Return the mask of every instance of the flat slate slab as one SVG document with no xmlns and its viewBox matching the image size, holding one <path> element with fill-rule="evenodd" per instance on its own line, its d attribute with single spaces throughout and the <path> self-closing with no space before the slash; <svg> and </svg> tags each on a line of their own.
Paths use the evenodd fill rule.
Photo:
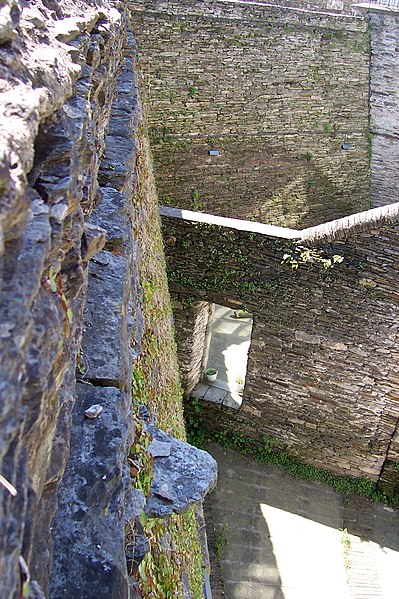
<svg viewBox="0 0 399 599">
<path fill-rule="evenodd" d="M 213 457 L 208 453 L 170 436 L 150 424 L 146 424 L 146 431 L 152 435 L 153 440 L 149 448 L 154 457 L 154 480 L 151 487 L 151 494 L 146 503 L 145 510 L 147 514 L 153 517 L 164 517 L 169 515 L 173 512 L 180 514 L 188 510 L 193 503 L 201 501 L 208 492 L 214 488 L 217 478 L 217 464 Z"/>
</svg>

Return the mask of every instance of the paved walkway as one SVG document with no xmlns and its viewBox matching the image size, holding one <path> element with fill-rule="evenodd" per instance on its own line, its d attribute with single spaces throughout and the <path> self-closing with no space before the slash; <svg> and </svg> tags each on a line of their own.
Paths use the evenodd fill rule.
<svg viewBox="0 0 399 599">
<path fill-rule="evenodd" d="M 213 599 L 351 599 L 397 599 L 399 595 L 399 511 L 371 503 L 364 498 L 354 497 L 348 507 L 343 504 L 342 497 L 324 484 L 293 479 L 274 466 L 262 466 L 245 458 L 232 450 L 226 450 L 212 443 L 207 449 L 217 459 L 219 466 L 219 479 L 217 487 L 205 501 L 205 513 L 213 567 Z M 215 547 L 220 556 L 219 565 L 215 555 Z M 223 581 L 224 591 L 223 595 L 220 577 Z"/>
</svg>

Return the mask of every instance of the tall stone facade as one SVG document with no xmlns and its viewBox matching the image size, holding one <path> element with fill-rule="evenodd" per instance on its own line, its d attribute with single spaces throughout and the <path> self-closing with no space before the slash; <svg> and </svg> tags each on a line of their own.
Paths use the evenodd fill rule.
<svg viewBox="0 0 399 599">
<path fill-rule="evenodd" d="M 165 218 L 170 286 L 179 302 L 189 301 L 175 314 L 183 348 L 193 341 L 199 349 L 203 337 L 192 332 L 196 316 L 190 305 L 197 299 L 234 307 L 241 304 L 255 315 L 243 404 L 238 414 L 223 409 L 208 422 L 243 430 L 255 438 L 270 433 L 297 458 L 345 474 L 370 477 L 390 492 L 397 490 L 397 392 L 395 343 L 397 311 L 396 276 L 397 227 L 372 216 L 364 228 L 342 228 L 338 237 L 332 219 L 397 202 L 397 147 L 398 15 L 377 5 L 364 7 L 294 3 L 289 7 L 225 1 L 184 2 L 132 2 L 133 15 L 141 54 L 141 74 L 146 92 L 160 200 L 182 210 L 177 220 Z M 229 224 L 218 230 L 219 216 L 247 219 L 282 227 L 279 232 Z M 324 223 L 325 229 L 303 237 L 303 229 Z M 180 352 L 183 370 L 193 365 L 186 351 Z M 186 209 L 208 213 L 200 224 Z"/>
<path fill-rule="evenodd" d="M 369 207 L 369 93 L 370 33 L 367 19 L 362 15 L 341 15 L 253 3 L 214 1 L 159 2 L 131 2 L 134 27 L 139 47 L 142 88 L 145 94 L 160 202 L 172 206 L 284 226 L 301 228 L 322 223 Z"/>
<path fill-rule="evenodd" d="M 396 41 L 399 31 L 399 16 L 394 12 L 374 9 L 370 14 L 371 34 L 370 105 L 370 123 L 372 136 L 371 159 L 371 198 L 373 206 L 381 206 L 398 200 L 399 177 L 397 166 L 399 158 L 399 103 L 397 82 L 399 81 L 399 53 Z"/>
<path fill-rule="evenodd" d="M 397 282 L 397 271 L 399 264 L 398 225 L 373 221 L 359 229 L 347 230 L 345 225 L 332 236 L 325 228 L 324 239 L 307 244 L 306 239 L 288 240 L 282 231 L 274 236 L 213 225 L 211 217 L 207 223 L 199 223 L 194 220 L 164 217 L 165 234 L 176 241 L 167 246 L 168 272 L 171 289 L 179 300 L 198 298 L 234 308 L 240 306 L 251 312 L 254 318 L 243 401 L 239 411 L 203 401 L 207 424 L 216 429 L 224 428 L 245 433 L 259 441 L 264 434 L 275 436 L 278 446 L 300 460 L 341 474 L 368 478 L 383 483 L 383 488 L 391 493 L 398 490 L 398 474 L 395 468 L 398 457 L 399 380 L 397 369 L 397 339 L 399 308 Z M 191 308 L 186 303 L 187 323 L 191 320 Z"/>
</svg>

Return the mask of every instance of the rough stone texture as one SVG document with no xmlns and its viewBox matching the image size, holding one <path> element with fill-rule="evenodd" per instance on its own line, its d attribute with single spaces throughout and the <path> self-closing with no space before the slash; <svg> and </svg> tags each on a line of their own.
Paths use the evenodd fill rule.
<svg viewBox="0 0 399 599">
<path fill-rule="evenodd" d="M 140 354 L 143 325 L 139 242 L 153 243 L 140 202 L 147 202 L 157 214 L 151 167 L 138 175 L 137 146 L 146 154 L 145 127 L 137 97 L 135 72 L 136 48 L 123 4 L 120 12 L 108 5 L 62 2 L 41 4 L 40 0 L 23 7 L 15 3 L 0 14 L 0 47 L 2 83 L 0 94 L 2 152 L 0 174 L 1 207 L 0 222 L 1 313 L 0 328 L 0 473 L 19 491 L 14 498 L 0 485 L 0 595 L 12 599 L 20 599 L 19 556 L 24 556 L 32 577 L 31 598 L 62 597 L 90 598 L 94 595 L 127 599 L 131 595 L 124 549 L 125 523 L 129 529 L 145 505 L 141 491 L 133 490 L 126 459 L 133 436 L 131 381 L 133 359 Z M 166 446 L 158 443 L 156 460 L 168 460 Z M 159 234 L 158 255 L 163 258 Z M 163 317 L 170 328 L 169 313 Z"/>
<path fill-rule="evenodd" d="M 136 183 L 135 163 L 136 155 L 135 129 L 138 110 L 133 69 L 134 43 L 129 35 L 124 48 L 125 57 L 116 82 L 117 94 L 111 108 L 109 132 L 106 138 L 104 159 L 99 172 L 99 181 L 108 187 L 99 187 L 99 202 L 90 215 L 90 226 L 106 230 L 107 236 L 106 248 L 90 260 L 82 342 L 79 359 L 81 372 L 79 378 L 92 384 L 78 385 L 78 395 L 71 435 L 75 441 L 59 493 L 60 506 L 54 523 L 55 557 L 52 571 L 50 597 L 89 597 L 100 593 L 120 598 L 129 596 L 127 568 L 124 547 L 125 523 L 132 521 L 142 509 L 144 502 L 143 494 L 133 490 L 126 463 L 126 457 L 133 439 L 133 428 L 131 395 L 132 347 L 140 342 L 135 321 L 138 315 L 135 301 L 138 265 L 135 261 L 131 202 L 133 189 Z M 98 403 L 103 409 L 100 415 L 89 422 L 85 415 L 85 409 Z M 69 554 L 64 550 L 66 538 L 71 548 Z M 119 160 L 121 148 L 124 152 L 123 160 Z"/>
<path fill-rule="evenodd" d="M 155 517 L 166 517 L 174 512 L 180 514 L 185 513 L 193 503 L 203 500 L 206 494 L 215 486 L 217 478 L 217 463 L 208 453 L 176 439 L 159 430 L 155 426 L 146 424 L 146 429 L 155 440 L 170 445 L 170 454 L 166 456 L 154 456 L 154 480 L 151 486 L 151 494 L 146 501 L 145 510 L 148 515 Z"/>
<path fill-rule="evenodd" d="M 87 273 L 85 258 L 100 248 L 104 240 L 99 231 L 94 245 L 91 231 L 84 227 L 84 212 L 90 211 L 97 191 L 97 171 L 114 88 L 114 79 L 121 52 L 121 15 L 107 3 L 57 2 L 43 4 L 39 1 L 28 5 L 10 4 L 10 16 L 13 26 L 12 36 L 3 29 L 0 51 L 2 68 L 0 136 L 2 145 L 0 181 L 2 197 L 0 222 L 1 290 L 1 336 L 0 471 L 19 490 L 15 500 L 1 489 L 0 512 L 3 533 L 0 545 L 1 594 L 11 598 L 19 596 L 18 556 L 22 553 L 32 573 L 46 594 L 52 558 L 50 527 L 56 507 L 56 493 L 67 459 L 74 395 L 76 355 L 79 346 Z"/>
<path fill-rule="evenodd" d="M 173 305 L 175 321 L 176 338 L 178 346 L 179 363 L 182 386 L 186 394 L 189 394 L 201 378 L 203 367 L 203 352 L 207 325 L 209 320 L 210 312 L 210 304 L 206 302 L 198 302 L 192 307 L 177 301 Z"/>
<path fill-rule="evenodd" d="M 299 263 L 297 269 L 282 261 L 286 253 L 296 260 L 303 249 L 296 250 L 294 243 L 252 233 L 164 218 L 165 236 L 174 236 L 175 244 L 166 246 L 170 285 L 180 302 L 187 296 L 235 308 L 242 305 L 254 315 L 254 319 L 243 404 L 238 413 L 212 403 L 203 403 L 207 425 L 217 429 L 225 427 L 242 431 L 258 439 L 263 434 L 275 435 L 279 445 L 301 460 L 340 473 L 379 479 L 382 468 L 390 465 L 391 487 L 399 480 L 393 466 L 397 456 L 397 422 L 399 414 L 397 360 L 398 295 L 397 270 L 399 262 L 398 227 L 387 226 L 360 233 L 323 246 L 319 244 L 320 259 L 340 255 L 344 260 L 329 270 L 316 263 Z M 185 317 L 182 311 L 175 319 Z"/>
<path fill-rule="evenodd" d="M 114 256 L 111 252 L 103 250 L 91 261 L 89 272 L 89 294 L 86 306 L 85 315 L 83 342 L 85 361 L 85 379 L 93 381 L 97 384 L 113 385 L 123 389 L 129 380 L 132 369 L 132 360 L 129 354 L 129 332 L 126 316 L 130 294 L 130 272 L 128 259 L 122 256 Z M 96 335 L 91 334 L 93 330 L 98 331 Z"/>
<path fill-rule="evenodd" d="M 70 456 L 59 492 L 60 500 L 55 521 L 54 552 L 57 557 L 51 580 L 50 596 L 71 599 L 90 599 L 94 596 L 106 596 L 118 598 L 127 597 L 127 578 L 124 548 L 124 528 L 120 524 L 121 515 L 125 513 L 131 502 L 128 492 L 131 486 L 127 464 L 123 465 L 132 439 L 131 400 L 128 395 L 114 388 L 78 384 L 76 401 L 73 416 L 73 436 L 70 449 Z M 100 404 L 104 409 L 98 418 L 90 420 L 85 418 L 84 411 L 93 404 Z M 128 513 L 124 516 L 128 519 L 132 515 Z"/>
<path fill-rule="evenodd" d="M 185 0 L 174 2 L 160 0 L 151 2 L 131 2 L 135 32 L 138 41 L 143 85 L 145 89 L 157 183 L 161 203 L 239 218 L 254 218 L 263 222 L 298 228 L 321 223 L 369 207 L 368 108 L 369 86 L 369 37 L 366 17 L 353 17 L 301 11 L 256 3 L 196 2 Z M 219 156 L 208 155 L 210 149 L 219 149 Z M 342 143 L 349 143 L 349 150 L 342 149 Z"/>
<path fill-rule="evenodd" d="M 391 203 L 397 200 L 398 194 L 399 178 L 397 166 L 399 159 L 399 95 L 397 83 L 399 79 L 399 51 L 397 45 L 397 40 L 399 33 L 399 17 L 396 13 L 372 12 L 370 21 L 371 25 L 371 78 L 370 101 L 370 124 L 373 135 L 372 143 L 371 182 L 371 196 L 373 206 L 379 206 Z"/>
</svg>

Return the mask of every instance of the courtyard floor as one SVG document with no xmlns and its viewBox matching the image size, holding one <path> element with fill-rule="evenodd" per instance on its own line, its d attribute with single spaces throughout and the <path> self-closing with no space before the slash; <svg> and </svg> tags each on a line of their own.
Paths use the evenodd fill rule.
<svg viewBox="0 0 399 599">
<path fill-rule="evenodd" d="M 345 506 L 341 495 L 322 483 L 302 481 L 288 476 L 275 466 L 263 466 L 244 457 L 232 450 L 226 450 L 213 443 L 206 448 L 219 463 L 219 478 L 217 487 L 207 498 L 204 505 L 213 571 L 211 575 L 213 599 L 397 599 L 399 595 L 399 511 L 353 495 L 349 504 Z"/>
</svg>

